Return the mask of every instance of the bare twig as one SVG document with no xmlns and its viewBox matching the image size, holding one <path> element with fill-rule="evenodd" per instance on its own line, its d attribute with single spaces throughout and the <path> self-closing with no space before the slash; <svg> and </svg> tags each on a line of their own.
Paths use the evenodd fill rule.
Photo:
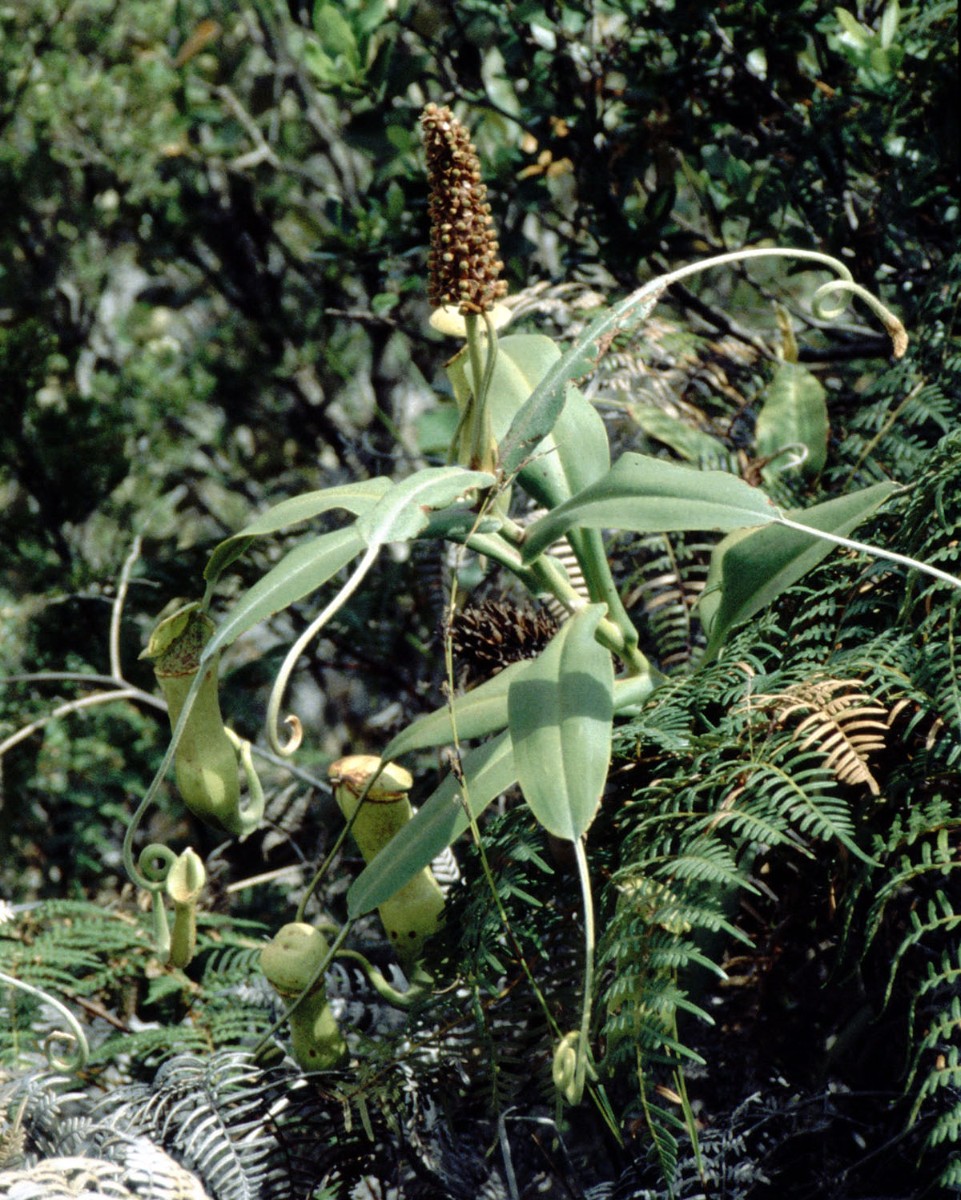
<svg viewBox="0 0 961 1200">
<path fill-rule="evenodd" d="M 117 584 L 116 596 L 112 605 L 109 638 L 109 657 L 111 673 L 117 681 L 121 681 L 123 677 L 120 655 L 120 632 L 123 610 L 127 596 L 132 569 L 139 558 L 142 545 L 142 538 L 140 534 L 135 534 L 130 551 L 123 564 Z"/>
<path fill-rule="evenodd" d="M 222 99 L 243 127 L 255 145 L 255 150 L 241 157 L 244 159 L 251 160 L 251 155 L 255 156 L 253 161 L 248 161 L 246 165 L 253 165 L 253 162 L 268 161 L 271 166 L 279 167 L 280 163 L 275 153 L 264 137 L 263 133 L 252 116 L 245 108 L 231 88 L 226 85 L 219 85 L 214 89 L 217 96 Z M 233 165 L 237 167 L 241 160 L 236 160 Z"/>
<path fill-rule="evenodd" d="M 64 703 L 42 717 L 22 727 L 0 743 L 0 757 L 16 745 L 28 738 L 51 722 L 63 716 L 95 706 L 120 700 L 137 700 L 155 703 L 155 698 L 133 686 L 94 694 Z"/>
</svg>

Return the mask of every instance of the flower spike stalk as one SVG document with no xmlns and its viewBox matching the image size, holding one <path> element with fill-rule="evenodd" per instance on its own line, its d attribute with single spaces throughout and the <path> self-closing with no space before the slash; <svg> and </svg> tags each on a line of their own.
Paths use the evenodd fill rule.
<svg viewBox="0 0 961 1200">
<path fill-rule="evenodd" d="M 351 832 L 366 862 L 370 863 L 414 815 L 407 795 L 413 780 L 407 771 L 389 762 L 382 769 L 380 759 L 365 754 L 344 757 L 332 764 L 329 773 L 339 807 L 350 824 Z M 378 911 L 388 937 L 405 969 L 409 971 L 416 966 L 426 939 L 438 929 L 444 906 L 444 895 L 429 868 L 425 868 L 379 907 Z"/>
</svg>

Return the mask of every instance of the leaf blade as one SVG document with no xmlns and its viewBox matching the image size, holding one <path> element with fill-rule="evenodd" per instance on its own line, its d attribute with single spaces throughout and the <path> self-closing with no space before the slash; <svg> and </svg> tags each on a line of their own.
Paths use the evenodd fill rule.
<svg viewBox="0 0 961 1200">
<path fill-rule="evenodd" d="M 761 528 L 735 531 L 715 547 L 705 589 L 697 607 L 709 639 L 703 662 L 710 661 L 719 651 L 731 629 L 765 608 L 827 556 L 836 547 L 817 536 L 782 527 L 775 523 Z M 899 485 L 886 481 L 787 516 L 815 529 L 845 537 L 898 489 Z"/>
<path fill-rule="evenodd" d="M 419 718 L 392 739 L 383 752 L 383 758 L 391 760 L 415 750 L 453 743 L 456 725 L 456 740 L 468 740 L 489 735 L 506 727 L 508 721 L 507 708 L 507 695 L 511 682 L 525 671 L 530 661 L 512 663 L 484 682 L 462 695 L 455 698 L 452 705 L 445 705 Z"/>
<path fill-rule="evenodd" d="M 597 811 L 609 768 L 613 719 L 613 665 L 610 653 L 595 640 L 595 631 L 606 610 L 605 605 L 590 605 L 571 617 L 524 674 L 511 683 L 508 693 L 509 726 L 517 771 L 525 799 L 540 823 L 553 835 L 575 841 L 588 829 Z"/>
<path fill-rule="evenodd" d="M 526 458 L 553 427 L 564 404 L 564 386 L 590 374 L 615 336 L 636 326 L 652 312 L 665 287 L 658 279 L 643 286 L 595 318 L 570 349 L 556 361 L 542 378 L 528 400 L 517 413 L 499 447 L 501 469 L 508 475 L 517 470 Z"/>
<path fill-rule="evenodd" d="M 765 494 L 734 475 L 716 471 L 700 471 L 655 457 L 626 452 L 603 478 L 586 488 L 529 527 L 522 551 L 525 563 L 533 559 L 572 527 L 611 528 L 643 532 L 668 532 L 686 530 L 730 530 L 775 520 L 779 512 Z"/>
<path fill-rule="evenodd" d="M 223 649 L 259 622 L 317 590 L 364 549 L 364 540 L 353 524 L 298 545 L 245 593 L 220 625 L 204 648 L 201 659 L 206 662 L 219 650 Z"/>
<path fill-rule="evenodd" d="M 343 509 L 357 516 L 368 510 L 382 498 L 392 485 L 390 479 L 378 477 L 373 479 L 318 490 L 285 499 L 267 509 L 235 534 L 218 544 L 211 555 L 204 571 L 204 578 L 212 587 L 230 564 L 243 554 L 255 538 L 282 530 L 335 509 Z"/>
<path fill-rule="evenodd" d="M 418 471 L 401 482 L 396 484 L 367 512 L 357 519 L 357 527 L 366 544 L 370 546 L 411 539 L 427 527 L 430 511 L 451 504 L 468 490 L 493 486 L 494 476 L 486 472 L 472 471 L 456 465 L 442 467 L 429 467 Z"/>
<path fill-rule="evenodd" d="M 767 482 L 786 472 L 799 471 L 804 475 L 819 475 L 826 464 L 829 427 L 825 388 L 811 371 L 799 363 L 782 361 L 777 366 L 758 415 L 755 431 L 755 446 L 758 457 L 769 460 L 762 468 L 762 478 Z M 805 453 L 804 461 L 795 466 L 791 465 L 784 452 L 791 446 L 803 446 Z"/>
</svg>

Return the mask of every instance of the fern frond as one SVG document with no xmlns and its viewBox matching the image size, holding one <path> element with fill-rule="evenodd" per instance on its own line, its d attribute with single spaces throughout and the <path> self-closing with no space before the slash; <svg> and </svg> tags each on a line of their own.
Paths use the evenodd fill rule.
<svg viewBox="0 0 961 1200">
<path fill-rule="evenodd" d="M 918 986 L 910 1007 L 909 1021 L 912 1032 L 916 1029 L 919 1007 L 930 1006 L 929 998 L 939 992 L 943 992 L 954 1000 L 961 994 L 961 943 L 952 948 L 943 950 L 938 962 L 927 962 L 927 976 Z M 948 1021 L 953 1021 L 953 1015 Z"/>
<path fill-rule="evenodd" d="M 707 889 L 725 891 L 730 888 L 738 888 L 744 885 L 743 876 L 729 847 L 718 841 L 701 838 L 673 857 L 663 868 L 673 882 L 684 881 L 703 884 Z M 657 863 L 652 863 L 652 869 L 656 869 Z"/>
<path fill-rule="evenodd" d="M 776 721 L 785 728 L 793 715 L 806 713 L 792 732 L 802 751 L 814 749 L 822 756 L 825 768 L 843 784 L 864 784 L 876 797 L 881 790 L 868 765 L 869 755 L 885 750 L 890 714 L 875 698 L 863 692 L 857 680 L 814 677 L 789 687 L 776 694 L 752 694 L 750 705 L 773 712 Z"/>
<path fill-rule="evenodd" d="M 263 1189 L 275 1143 L 267 1130 L 257 1132 L 263 1116 L 261 1072 L 251 1064 L 247 1056 L 228 1051 L 204 1060 L 181 1056 L 162 1065 L 146 1097 L 142 1085 L 117 1089 L 102 1102 L 99 1109 L 110 1124 L 127 1129 L 134 1129 L 159 1141 L 175 1153 L 178 1160 L 190 1164 L 211 1193 L 226 1200 L 245 1200 Z"/>
<path fill-rule="evenodd" d="M 90 1157 L 71 1156 L 50 1159 L 23 1170 L 13 1171 L 0 1171 L 0 1186 L 6 1196 L 14 1196 L 19 1200 L 73 1200 L 80 1195 L 86 1200 L 140 1200 L 141 1193 L 127 1187 L 127 1170 L 125 1164 L 109 1162 Z M 195 1191 L 180 1190 L 179 1180 L 175 1185 L 178 1191 L 161 1191 L 152 1189 L 147 1195 L 158 1200 L 162 1197 L 172 1200 L 211 1200 L 196 1181 L 192 1180 Z"/>
<path fill-rule="evenodd" d="M 764 797 L 759 795 L 745 782 L 738 782 L 720 803 L 717 810 L 701 820 L 701 828 L 707 833 L 718 830 L 735 839 L 740 845 L 773 847 L 790 846 L 802 854 L 810 854 L 810 850 L 791 827 L 785 816 L 771 808 Z"/>
<path fill-rule="evenodd" d="M 757 803 L 765 806 L 772 814 L 776 813 L 804 837 L 843 844 L 856 857 L 863 858 L 864 854 L 855 841 L 855 828 L 849 803 L 835 791 L 836 781 L 833 773 L 827 770 L 819 753 L 801 749 L 789 741 L 779 746 L 772 746 L 766 758 L 752 763 L 745 785 Z"/>
<path fill-rule="evenodd" d="M 898 972 L 907 953 L 915 946 L 961 929 L 961 908 L 956 909 L 950 896 L 939 888 L 925 905 L 922 912 L 912 910 L 909 917 L 910 930 L 902 939 L 893 956 L 888 983 L 884 997 L 885 1005 L 890 998 Z"/>
<path fill-rule="evenodd" d="M 702 629 L 694 613 L 696 603 L 705 587 L 712 546 L 691 536 L 661 534 L 650 536 L 630 542 L 630 570 L 626 571 L 622 591 L 626 608 L 646 625 L 652 648 L 662 669 L 669 674 L 692 663 L 706 644 Z M 616 543 L 611 552 L 616 566 L 621 566 Z"/>
<path fill-rule="evenodd" d="M 869 946 L 876 935 L 890 903 L 905 895 L 920 895 L 929 881 L 934 885 L 955 870 L 961 869 L 954 860 L 950 839 L 951 832 L 961 827 L 961 817 L 951 821 L 941 819 L 933 804 L 917 815 L 918 827 L 908 830 L 902 837 L 905 850 L 901 855 L 897 867 L 876 891 L 868 914 L 865 943 Z M 898 832 L 895 828 L 889 841 L 889 851 L 893 853 L 897 846 Z"/>
<path fill-rule="evenodd" d="M 653 1153 L 663 1179 L 672 1182 L 677 1174 L 679 1145 L 677 1134 L 684 1130 L 684 1125 L 676 1113 L 654 1102 L 650 1095 L 650 1088 L 646 1085 L 643 1072 L 639 1071 L 640 1093 L 641 1104 L 647 1128 L 651 1138 Z"/>
</svg>

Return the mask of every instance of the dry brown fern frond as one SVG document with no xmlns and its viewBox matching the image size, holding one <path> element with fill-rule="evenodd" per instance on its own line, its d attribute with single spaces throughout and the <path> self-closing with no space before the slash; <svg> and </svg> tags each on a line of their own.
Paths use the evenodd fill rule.
<svg viewBox="0 0 961 1200">
<path fill-rule="evenodd" d="M 866 785 L 873 796 L 879 795 L 880 788 L 868 765 L 869 756 L 884 749 L 890 728 L 890 713 L 876 698 L 864 692 L 859 680 L 823 678 L 803 681 L 778 693 L 752 695 L 750 702 L 752 707 L 771 711 L 777 723 L 786 728 L 791 717 L 806 713 L 794 729 L 793 736 L 801 751 L 815 749 L 824 756 L 825 765 L 841 783 Z"/>
</svg>

